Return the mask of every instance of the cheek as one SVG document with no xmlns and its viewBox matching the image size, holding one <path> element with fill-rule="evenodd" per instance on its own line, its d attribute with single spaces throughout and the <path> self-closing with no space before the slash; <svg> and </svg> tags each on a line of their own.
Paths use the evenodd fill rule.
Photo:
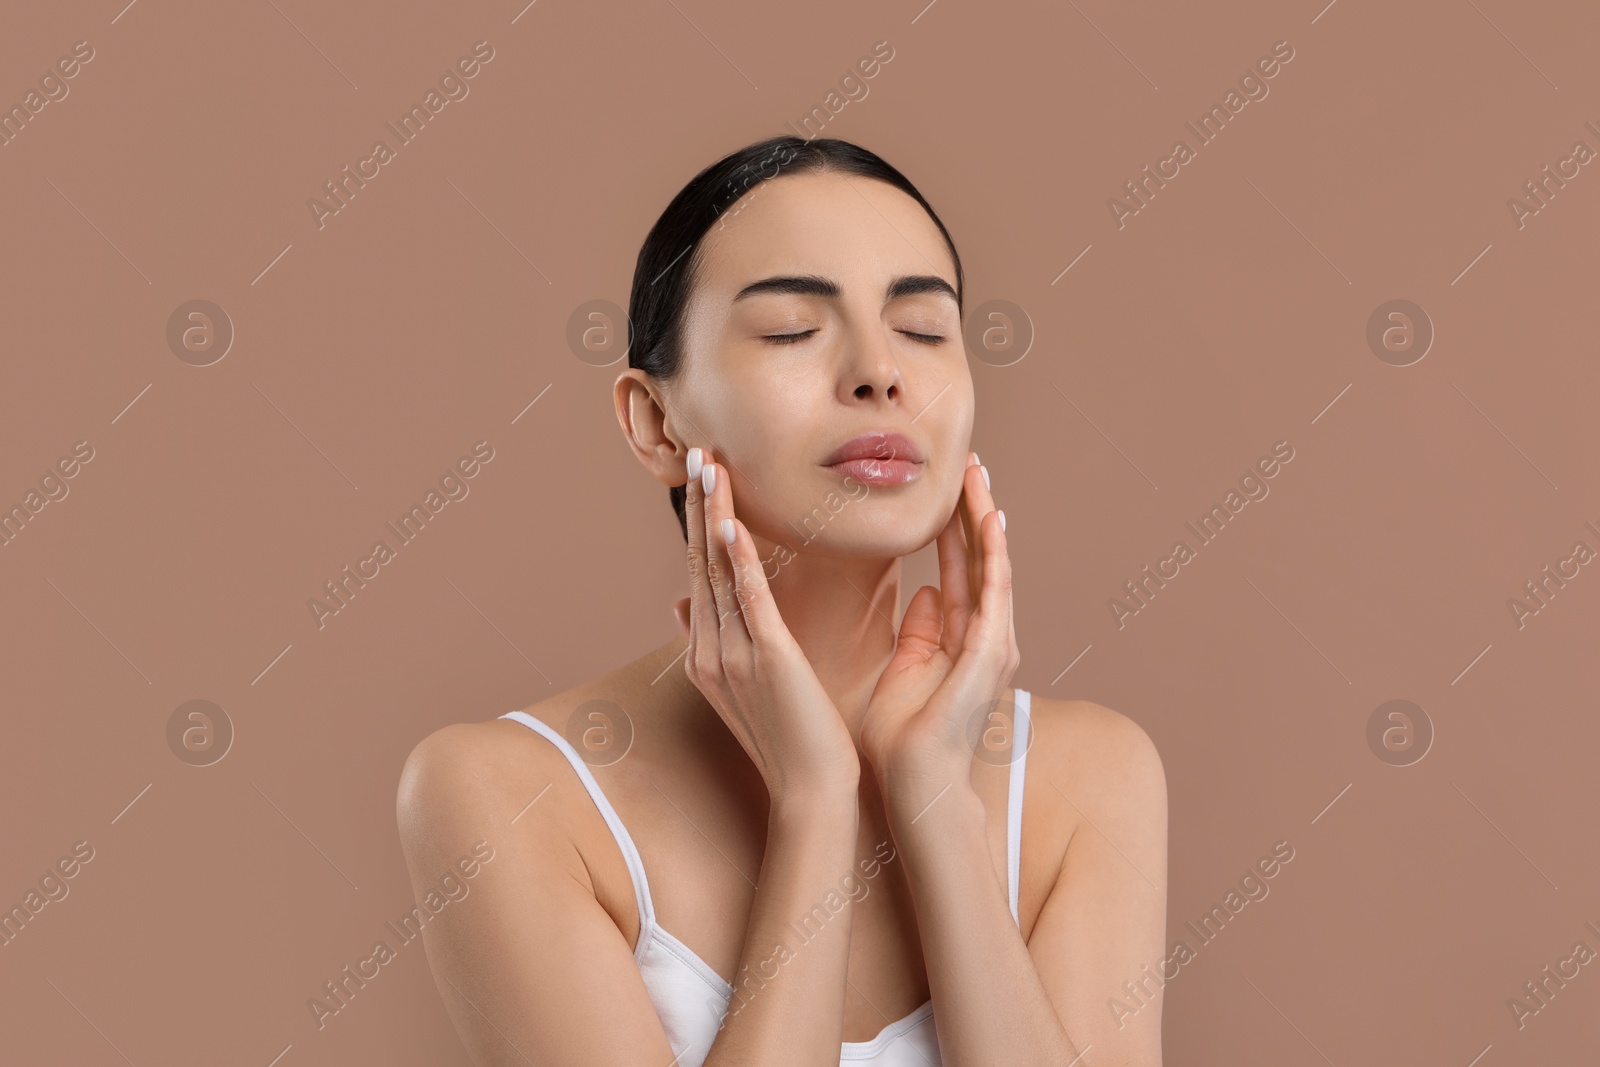
<svg viewBox="0 0 1600 1067">
<path fill-rule="evenodd" d="M 777 528 L 826 488 L 811 454 L 818 448 L 810 429 L 795 422 L 792 413 L 763 409 L 745 409 L 724 424 L 719 434 L 721 463 L 732 479 L 735 507 L 741 519 L 760 535 L 767 532 L 758 527 Z"/>
<path fill-rule="evenodd" d="M 950 507 L 954 508 L 959 501 L 965 481 L 966 461 L 966 455 L 963 451 L 952 465 L 953 469 L 948 476 L 946 491 L 943 499 L 949 503 Z"/>
<path fill-rule="evenodd" d="M 821 406 L 801 389 L 770 379 L 749 383 L 747 387 L 732 389 L 724 396 L 714 417 L 724 451 L 737 462 L 762 489 L 785 474 L 805 465 L 814 465 L 828 439 L 830 420 L 820 414 Z M 765 481 L 757 471 L 767 474 Z"/>
</svg>

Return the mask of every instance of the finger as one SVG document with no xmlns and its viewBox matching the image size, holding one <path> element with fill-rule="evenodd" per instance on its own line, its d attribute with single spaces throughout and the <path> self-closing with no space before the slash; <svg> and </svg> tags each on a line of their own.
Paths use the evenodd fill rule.
<svg viewBox="0 0 1600 1067">
<path fill-rule="evenodd" d="M 962 645 L 967 618 L 974 606 L 971 595 L 968 573 L 969 559 L 963 532 L 964 504 L 959 499 L 946 525 L 937 538 L 937 550 L 940 579 L 940 598 L 943 620 L 940 644 L 953 661 Z"/>
<path fill-rule="evenodd" d="M 968 531 L 969 535 L 978 530 L 988 514 L 996 509 L 990 486 L 990 480 L 986 467 L 980 466 L 977 454 L 972 454 L 974 466 L 969 468 L 966 475 L 965 496 L 970 513 Z M 980 537 L 970 537 L 968 544 L 970 559 L 969 574 L 972 578 L 972 590 L 974 599 L 978 599 L 983 583 L 983 565 L 985 554 Z"/>
<path fill-rule="evenodd" d="M 998 624 L 994 632 L 985 634 L 985 640 L 994 644 L 1004 665 L 1000 686 L 1008 685 L 1011 675 L 1020 661 L 1015 635 L 1013 579 L 1006 532 L 1006 517 L 1004 511 L 995 509 L 991 480 L 985 467 L 980 466 L 981 488 L 974 487 L 983 510 L 978 521 L 982 531 L 980 613 L 984 626 L 992 618 Z"/>
<path fill-rule="evenodd" d="M 732 530 L 734 539 L 728 550 L 731 560 L 736 600 L 751 644 L 773 646 L 789 634 L 772 596 L 753 537 L 737 517 L 723 517 L 718 524 Z"/>
<path fill-rule="evenodd" d="M 980 495 L 987 500 L 987 491 L 976 453 L 969 453 L 969 463 L 964 473 L 962 493 L 955 509 L 960 519 L 962 534 L 958 551 L 953 552 L 947 576 L 941 560 L 941 583 L 945 601 L 946 631 L 950 638 L 945 646 L 952 656 L 961 647 L 967 620 L 978 608 L 982 579 L 982 560 L 978 527 L 985 512 L 980 503 Z"/>
<path fill-rule="evenodd" d="M 710 492 L 704 495 L 704 539 L 707 555 L 707 575 L 715 602 L 718 622 L 723 642 L 749 642 L 749 635 L 740 612 L 734 587 L 731 560 L 720 524 L 721 518 L 732 517 L 731 489 L 727 482 L 726 469 L 715 463 L 708 449 L 703 475 L 702 490 L 706 481 L 711 483 Z"/>
<path fill-rule="evenodd" d="M 980 605 L 975 624 L 969 631 L 969 646 L 997 669 L 1009 659 L 1012 646 L 1012 576 L 1001 512 L 984 515 L 979 527 L 983 553 L 983 582 L 980 597 Z"/>
<path fill-rule="evenodd" d="M 999 540 L 998 550 L 1004 562 L 1004 583 L 1006 592 L 1007 618 L 1007 638 L 1014 672 L 1020 665 L 1020 650 L 1016 637 L 1014 579 L 1012 563 L 1009 554 L 1006 514 L 1001 508 L 997 514 L 1002 535 Z M 1009 676 L 1004 683 L 1009 684 Z"/>
<path fill-rule="evenodd" d="M 693 473 L 686 485 L 686 522 L 688 538 L 687 555 L 690 578 L 690 655 L 695 656 L 704 643 L 710 642 L 705 652 L 713 662 L 719 655 L 708 655 L 717 651 L 718 631 L 715 600 L 708 580 L 704 523 L 702 518 L 703 504 L 700 471 L 694 468 L 703 464 L 705 450 L 696 448 L 690 451 L 688 467 Z"/>
<path fill-rule="evenodd" d="M 942 642 L 942 610 L 939 590 L 931 586 L 922 586 L 913 595 L 901 623 L 896 648 L 897 657 L 903 649 L 913 651 L 923 661 L 930 661 L 934 653 L 940 650 Z"/>
<path fill-rule="evenodd" d="M 972 548 L 978 542 L 977 531 L 974 527 L 970 510 L 967 487 L 971 470 L 977 463 L 978 458 L 976 452 L 969 452 L 962 480 L 962 492 L 957 502 L 956 511 L 959 516 L 963 534 L 962 547 L 968 554 L 969 562 L 971 558 Z"/>
</svg>

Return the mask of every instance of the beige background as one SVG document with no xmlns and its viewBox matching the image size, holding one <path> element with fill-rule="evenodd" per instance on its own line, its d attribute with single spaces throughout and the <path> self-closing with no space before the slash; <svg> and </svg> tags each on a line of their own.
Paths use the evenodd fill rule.
<svg viewBox="0 0 1600 1067">
<path fill-rule="evenodd" d="M 1035 336 L 1019 363 L 972 362 L 980 406 L 974 440 L 1010 520 L 1024 689 L 1103 702 L 1140 722 L 1164 754 L 1171 803 L 1170 943 L 1281 839 L 1296 857 L 1166 988 L 1168 1064 L 1570 1064 L 1600 1048 L 1600 963 L 1587 966 L 1519 1030 L 1506 1003 L 1600 924 L 1595 828 L 1600 564 L 1587 565 L 1519 629 L 1507 602 L 1581 540 L 1600 550 L 1594 300 L 1600 164 L 1589 164 L 1520 229 L 1506 203 L 1581 140 L 1600 150 L 1599 15 L 1592 5 L 1461 2 L 1155 5 L 1110 2 L 758 5 L 699 0 L 603 4 L 329 5 L 290 0 L 235 5 L 111 1 L 11 12 L 0 38 L 0 104 L 18 103 L 82 39 L 95 55 L 1 152 L 5 358 L 0 403 L 0 506 L 18 504 L 79 440 L 95 455 L 0 553 L 5 692 L 3 905 L 18 903 L 78 840 L 95 855 L 0 955 L 6 1061 L 33 1064 L 465 1064 L 418 944 L 410 945 L 319 1032 L 306 1003 L 413 903 L 393 822 L 396 775 L 414 742 L 442 724 L 497 716 L 625 661 L 672 636 L 671 601 L 688 587 L 667 497 L 626 452 L 609 407 L 610 368 L 579 359 L 565 341 L 569 315 L 591 299 L 624 305 L 638 243 L 672 194 L 705 163 L 804 116 L 881 40 L 895 53 L 823 130 L 877 150 L 921 187 L 951 228 L 967 268 L 969 317 L 991 299 L 1021 307 Z M 482 439 L 495 450 L 469 489 L 320 630 L 306 605 Z M 1281 440 L 1295 459 L 1123 629 L 1106 605 Z M 319 230 L 306 204 L 483 39 L 495 55 L 426 129 Z M 1106 204 L 1284 39 L 1295 58 L 1120 230 Z M 237 731 L 224 759 L 203 768 L 177 759 L 165 733 L 176 708 L 195 698 L 216 702 Z M 169 317 L 196 298 L 222 307 L 237 333 L 224 359 L 201 368 L 180 360 L 165 340 Z M 1394 298 L 1420 304 L 1437 335 L 1419 363 L 1390 366 L 1365 341 L 1369 316 Z M 1368 747 L 1368 718 L 1394 698 L 1420 704 L 1435 735 L 1422 761 L 1394 767 Z M 909 569 L 910 590 L 933 573 L 926 553 Z"/>
</svg>

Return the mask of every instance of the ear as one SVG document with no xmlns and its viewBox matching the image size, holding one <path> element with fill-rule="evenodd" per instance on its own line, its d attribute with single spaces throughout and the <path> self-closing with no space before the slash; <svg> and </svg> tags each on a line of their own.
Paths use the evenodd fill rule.
<svg viewBox="0 0 1600 1067">
<path fill-rule="evenodd" d="M 615 411 L 624 436 L 635 455 L 649 472 L 666 486 L 680 486 L 687 483 L 687 449 L 670 416 L 670 405 L 655 382 L 640 368 L 628 368 L 618 376 L 613 387 Z"/>
</svg>

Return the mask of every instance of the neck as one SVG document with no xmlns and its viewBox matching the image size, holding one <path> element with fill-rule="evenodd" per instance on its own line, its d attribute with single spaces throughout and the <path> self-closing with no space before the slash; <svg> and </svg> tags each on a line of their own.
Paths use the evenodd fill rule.
<svg viewBox="0 0 1600 1067">
<path fill-rule="evenodd" d="M 858 744 L 867 702 L 897 645 L 902 564 L 899 558 L 818 557 L 814 555 L 791 558 L 768 584 L 780 614 Z"/>
<path fill-rule="evenodd" d="M 774 577 L 768 578 L 768 587 L 784 623 L 799 646 L 859 747 L 860 728 L 868 700 L 897 645 L 902 560 L 898 558 L 825 557 L 812 555 L 789 555 Z M 688 640 L 680 635 L 665 651 L 671 657 L 683 652 Z M 714 719 L 719 716 L 696 690 L 696 705 Z M 769 575 L 783 555 L 766 564 Z M 763 560 L 769 558 L 770 548 L 764 546 Z"/>
</svg>

